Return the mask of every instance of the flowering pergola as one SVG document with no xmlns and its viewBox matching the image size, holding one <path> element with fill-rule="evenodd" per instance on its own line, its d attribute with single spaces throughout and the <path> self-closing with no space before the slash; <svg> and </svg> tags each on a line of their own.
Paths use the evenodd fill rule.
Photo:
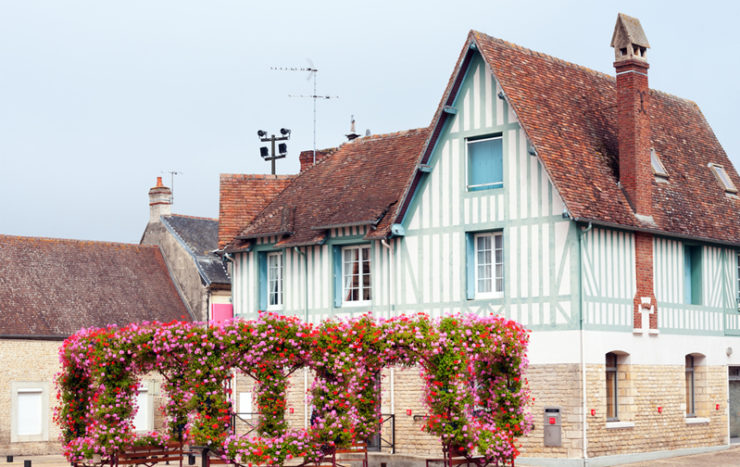
<svg viewBox="0 0 740 467">
<path fill-rule="evenodd" d="M 455 315 L 434 320 L 423 314 L 379 320 L 368 314 L 350 319 L 325 321 L 316 326 L 293 317 L 262 313 L 257 321 L 236 320 L 217 325 L 182 322 L 133 324 L 120 328 L 83 329 L 66 340 L 59 353 L 63 368 L 57 377 L 59 406 L 55 417 L 61 428 L 68 461 L 90 463 L 92 459 L 108 460 L 133 445 L 161 444 L 170 440 L 208 447 L 225 458 L 244 464 L 279 465 L 299 456 L 307 462 L 318 462 L 328 450 L 368 438 L 378 428 L 380 410 L 377 389 L 382 368 L 391 366 L 420 367 L 425 384 L 424 401 L 428 409 L 424 430 L 439 436 L 445 449 L 478 454 L 493 463 L 517 457 L 515 442 L 531 428 L 525 408 L 530 396 L 522 373 L 525 369 L 528 332 L 517 323 L 497 316 Z M 139 436 L 133 432 L 133 406 L 141 376 L 151 372 L 160 372 L 168 399 L 165 409 L 166 420 L 164 430 Z M 259 419 L 256 431 L 248 436 L 231 433 L 232 401 L 226 384 L 236 368 L 256 380 Z M 309 395 L 314 411 L 310 429 L 290 429 L 284 417 L 289 374 L 299 368 L 308 368 L 316 375 Z"/>
</svg>

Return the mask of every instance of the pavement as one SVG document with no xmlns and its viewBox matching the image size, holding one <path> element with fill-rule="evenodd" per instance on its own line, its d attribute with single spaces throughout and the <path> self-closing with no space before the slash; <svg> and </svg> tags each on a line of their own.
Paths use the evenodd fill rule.
<svg viewBox="0 0 740 467">
<path fill-rule="evenodd" d="M 732 445 L 729 449 L 721 450 L 708 453 L 668 458 L 635 463 L 623 464 L 623 466 L 636 467 L 669 466 L 711 466 L 715 467 L 736 466 L 740 466 L 740 445 Z"/>
<path fill-rule="evenodd" d="M 727 467 L 736 466 L 740 467 L 740 445 L 733 445 L 732 447 L 722 450 L 708 453 L 668 458 L 634 463 L 620 464 L 621 466 L 632 467 L 677 466 L 698 466 Z M 13 463 L 7 463 L 4 458 L 0 458 L 0 467 L 24 467 L 24 460 L 31 460 L 31 467 L 67 467 L 70 465 L 62 455 L 48 455 L 44 456 L 14 456 Z"/>
</svg>

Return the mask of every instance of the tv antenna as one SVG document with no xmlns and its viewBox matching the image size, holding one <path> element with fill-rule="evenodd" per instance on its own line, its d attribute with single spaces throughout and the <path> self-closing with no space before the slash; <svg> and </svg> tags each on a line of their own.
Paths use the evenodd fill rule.
<svg viewBox="0 0 740 467">
<path fill-rule="evenodd" d="M 308 72 L 306 79 L 308 80 L 313 78 L 313 95 L 288 95 L 288 97 L 295 98 L 309 98 L 313 99 L 313 163 L 315 166 L 316 160 L 316 138 L 317 116 L 317 100 L 322 99 L 326 100 L 339 98 L 339 96 L 321 95 L 317 95 L 317 74 L 319 70 L 315 67 L 310 59 L 308 59 L 309 66 L 305 67 L 271 67 L 272 70 L 279 71 L 297 71 Z"/>
<path fill-rule="evenodd" d="M 170 189 L 171 187 L 171 205 L 174 205 L 174 176 L 177 175 L 182 175 L 183 173 L 184 172 L 171 170 L 170 171 L 165 172 L 170 174 L 171 180 Z"/>
</svg>

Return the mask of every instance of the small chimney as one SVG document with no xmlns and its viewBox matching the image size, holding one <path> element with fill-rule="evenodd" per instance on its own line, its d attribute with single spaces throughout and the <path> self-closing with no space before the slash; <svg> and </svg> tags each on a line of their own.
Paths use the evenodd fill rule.
<svg viewBox="0 0 740 467">
<path fill-rule="evenodd" d="M 309 150 L 307 151 L 302 151 L 299 156 L 300 168 L 301 173 L 314 164 L 314 150 Z M 327 148 L 329 149 L 315 150 L 315 161 L 318 165 L 319 162 L 335 152 L 338 148 Z"/>
<path fill-rule="evenodd" d="M 354 115 L 352 115 L 351 118 L 351 126 L 350 133 L 344 136 L 346 136 L 348 140 L 348 141 L 352 141 L 360 136 L 356 131 Z"/>
<path fill-rule="evenodd" d="M 617 130 L 619 158 L 619 180 L 631 206 L 640 221 L 652 224 L 652 191 L 653 177 L 651 168 L 650 141 L 648 70 L 649 66 L 646 56 L 646 50 L 650 47 L 644 32 L 638 19 L 619 13 L 611 42 L 615 52 L 615 60 L 617 96 Z"/>
<path fill-rule="evenodd" d="M 163 185 L 162 181 L 162 177 L 157 177 L 156 186 L 151 188 L 149 191 L 150 216 L 149 223 L 159 222 L 160 216 L 171 214 L 172 194 L 171 189 Z"/>
</svg>

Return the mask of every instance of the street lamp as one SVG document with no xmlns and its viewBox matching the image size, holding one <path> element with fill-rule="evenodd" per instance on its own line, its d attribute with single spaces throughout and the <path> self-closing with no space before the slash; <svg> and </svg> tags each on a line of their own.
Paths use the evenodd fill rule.
<svg viewBox="0 0 740 467">
<path fill-rule="evenodd" d="M 267 132 L 263 130 L 258 130 L 257 134 L 261 142 L 271 142 L 271 150 L 268 150 L 267 146 L 260 147 L 260 156 L 265 160 L 271 161 L 271 171 L 272 175 L 275 175 L 275 160 L 277 159 L 286 157 L 287 153 L 287 143 L 279 143 L 277 146 L 277 154 L 276 151 L 276 141 L 287 141 L 290 137 L 291 129 L 281 128 L 280 131 L 281 136 L 276 136 L 273 134 L 267 137 Z"/>
</svg>

